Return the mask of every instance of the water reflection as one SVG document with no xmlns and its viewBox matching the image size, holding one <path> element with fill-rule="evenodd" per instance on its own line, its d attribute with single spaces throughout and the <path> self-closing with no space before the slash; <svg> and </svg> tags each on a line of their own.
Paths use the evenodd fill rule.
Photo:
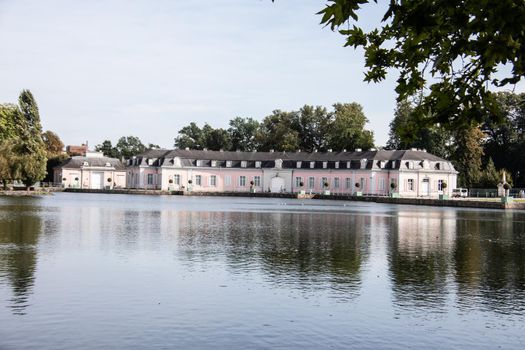
<svg viewBox="0 0 525 350">
<path fill-rule="evenodd" d="M 190 265 L 217 260 L 224 256 L 230 274 L 249 274 L 254 271 L 262 273 L 266 281 L 280 287 L 299 289 L 304 292 L 310 290 L 331 288 L 345 298 L 358 293 L 360 282 L 360 269 L 368 254 L 367 248 L 369 239 L 367 232 L 366 225 L 370 218 L 359 216 L 319 214 L 283 213 L 205 212 L 179 212 L 177 225 L 179 252 L 184 254 L 184 261 Z"/>
<path fill-rule="evenodd" d="M 443 308 L 447 298 L 447 277 L 450 271 L 452 256 L 452 250 L 456 236 L 455 222 L 456 211 L 437 211 L 431 212 L 410 211 L 400 209 L 391 221 L 389 246 L 389 262 L 392 279 L 395 302 L 401 306 L 409 308 L 418 307 Z"/>
<path fill-rule="evenodd" d="M 496 211 L 491 212 L 442 210 L 428 212 L 400 210 L 391 222 L 389 245 L 389 268 L 391 273 L 393 293 L 396 305 L 408 311 L 418 308 L 446 311 L 449 303 L 457 299 L 458 306 L 466 311 L 474 307 L 484 310 L 488 309 L 506 314 L 523 312 L 525 303 L 525 242 L 524 215 L 520 213 Z"/>
<path fill-rule="evenodd" d="M 3 205 L 0 206 L 0 285 L 7 285 L 11 287 L 12 292 L 12 296 L 9 301 L 13 313 L 23 315 L 29 302 L 29 297 L 33 289 L 35 278 L 35 273 L 37 262 L 37 246 L 42 227 L 41 219 L 37 212 L 38 199 L 27 200 L 29 199 L 11 198 L 13 199 L 5 199 Z"/>
</svg>

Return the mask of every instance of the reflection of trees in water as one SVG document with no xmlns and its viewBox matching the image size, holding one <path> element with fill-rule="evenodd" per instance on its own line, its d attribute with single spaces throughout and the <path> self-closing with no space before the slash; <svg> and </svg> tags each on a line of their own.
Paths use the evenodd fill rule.
<svg viewBox="0 0 525 350">
<path fill-rule="evenodd" d="M 263 271 L 263 278 L 267 278 L 273 283 L 303 290 L 307 288 L 331 288 L 345 292 L 355 292 L 359 290 L 360 278 L 359 273 L 364 257 L 368 254 L 367 249 L 369 241 L 368 229 L 370 216 L 349 215 L 282 213 L 208 212 L 188 212 L 180 216 L 179 235 L 179 246 L 189 261 L 209 261 L 224 256 L 232 273 L 241 274 L 257 271 Z"/>
<path fill-rule="evenodd" d="M 393 289 L 396 303 L 405 306 L 417 306 L 433 308 L 444 307 L 451 293 L 456 293 L 459 306 L 464 308 L 481 307 L 504 313 L 525 308 L 525 214 L 516 212 L 486 211 L 452 211 L 440 210 L 433 212 L 401 212 L 392 219 L 389 247 L 390 268 L 393 284 Z"/>
<path fill-rule="evenodd" d="M 404 306 L 412 306 L 434 308 L 444 308 L 448 291 L 447 281 L 452 259 L 452 249 L 455 237 L 455 217 L 449 212 L 444 211 L 428 212 L 418 212 L 400 211 L 392 219 L 390 231 L 389 250 L 390 269 L 395 299 L 395 303 Z"/>
<path fill-rule="evenodd" d="M 0 207 L 0 284 L 8 283 L 12 289 L 13 297 L 11 301 L 14 314 L 24 314 L 24 310 L 28 305 L 28 299 L 34 284 L 34 276 L 37 260 L 37 246 L 39 235 L 42 229 L 40 217 L 34 214 L 36 208 L 30 205 L 17 204 L 24 199 L 13 199 L 14 204 L 4 205 Z"/>
<path fill-rule="evenodd" d="M 456 272 L 455 277 L 458 288 L 458 296 L 460 305 L 470 307 L 478 303 L 495 311 L 507 313 L 523 311 L 525 307 L 525 214 L 517 212 L 499 212 L 462 212 L 457 224 L 458 234 L 454 255 Z"/>
</svg>

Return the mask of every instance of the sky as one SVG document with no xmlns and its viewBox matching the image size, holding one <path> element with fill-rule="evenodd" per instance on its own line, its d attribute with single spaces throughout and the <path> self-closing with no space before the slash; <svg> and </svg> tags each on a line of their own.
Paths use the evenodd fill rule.
<svg viewBox="0 0 525 350">
<path fill-rule="evenodd" d="M 337 102 L 356 102 L 361 104 L 369 121 L 367 128 L 374 130 L 376 145 L 384 145 L 388 137 L 388 128 L 395 107 L 394 74 L 381 84 L 363 83 L 364 62 L 362 52 L 343 47 L 344 37 L 319 24 L 320 16 L 315 14 L 324 7 L 324 1 L 316 0 L 220 0 L 201 1 L 156 0 L 0 0 L 0 40 L 2 48 L 0 58 L 0 103 L 16 102 L 21 89 L 31 89 L 39 105 L 43 129 L 55 131 L 66 145 L 88 142 L 91 148 L 107 139 L 115 143 L 120 136 L 137 136 L 145 143 L 152 143 L 171 149 L 179 129 L 193 121 L 201 126 L 206 122 L 215 127 L 227 128 L 229 120 L 237 116 L 261 120 L 275 110 L 297 110 L 304 104 L 330 106 Z M 376 23 L 381 13 L 375 6 L 365 10 L 363 24 Z"/>
</svg>

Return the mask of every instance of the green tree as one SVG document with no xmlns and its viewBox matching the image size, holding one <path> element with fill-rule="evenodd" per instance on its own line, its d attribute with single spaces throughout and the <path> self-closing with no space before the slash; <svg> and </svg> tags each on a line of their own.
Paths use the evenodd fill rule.
<svg viewBox="0 0 525 350">
<path fill-rule="evenodd" d="M 452 137 L 451 133 L 438 125 L 429 125 L 420 120 L 431 118 L 430 113 L 420 114 L 415 112 L 416 108 L 414 102 L 406 100 L 398 102 L 394 115 L 394 119 L 390 123 L 389 139 L 387 142 L 386 148 L 391 150 L 417 148 L 426 150 L 431 153 L 440 157 L 447 158 L 450 156 L 450 149 L 449 145 L 452 141 Z"/>
<path fill-rule="evenodd" d="M 196 123 L 192 122 L 187 126 L 183 127 L 179 132 L 175 140 L 174 146 L 180 149 L 184 149 L 186 148 L 199 150 L 203 148 L 202 141 L 202 137 L 203 133 L 200 127 Z"/>
<path fill-rule="evenodd" d="M 299 133 L 300 142 L 299 146 L 301 150 L 309 151 L 310 152 L 315 150 L 326 151 L 327 147 L 327 140 L 326 136 L 329 130 L 329 126 L 331 121 L 332 115 L 329 115 L 326 108 L 321 106 L 316 106 L 304 105 L 295 116 L 296 118 L 292 126 Z"/>
<path fill-rule="evenodd" d="M 363 129 L 368 121 L 363 111 L 362 106 L 357 103 L 336 103 L 334 106 L 333 119 L 328 127 L 328 136 L 327 146 L 335 151 L 342 151 L 343 149 L 352 150 L 359 148 L 366 150 L 374 147 L 374 142 L 373 131 Z"/>
<path fill-rule="evenodd" d="M 479 185 L 482 187 L 487 188 L 495 188 L 501 180 L 501 178 L 492 160 L 490 157 L 485 168 L 482 173 Z"/>
<path fill-rule="evenodd" d="M 235 117 L 234 119 L 230 120 L 229 125 L 228 132 L 230 136 L 232 150 L 249 151 L 256 150 L 258 146 L 256 140 L 256 135 L 259 128 L 260 124 L 259 122 L 251 118 L 247 118 Z"/>
<path fill-rule="evenodd" d="M 204 147 L 210 150 L 218 151 L 219 149 L 227 150 L 231 149 L 231 142 L 229 133 L 225 130 L 221 128 L 214 129 L 210 127 L 207 123 L 203 129 L 203 143 Z"/>
<path fill-rule="evenodd" d="M 20 111 L 16 105 L 12 104 L 0 104 L 0 141 L 3 140 L 15 137 L 18 134 L 19 130 L 18 131 L 19 125 L 17 125 L 20 118 Z"/>
<path fill-rule="evenodd" d="M 95 150 L 98 152 L 102 152 L 106 157 L 115 158 L 120 158 L 120 156 L 119 152 L 116 148 L 112 146 L 112 142 L 109 140 L 105 140 L 100 144 L 95 146 Z"/>
<path fill-rule="evenodd" d="M 322 17 L 321 22 L 346 37 L 346 46 L 364 49 L 366 71 L 364 80 L 368 82 L 379 82 L 386 78 L 388 70 L 394 69 L 399 72 L 396 89 L 399 102 L 419 92 L 424 88 L 429 88 L 429 93 L 423 100 L 424 110 L 432 110 L 431 124 L 439 123 L 450 128 L 467 128 L 482 121 L 488 115 L 495 119 L 500 117 L 489 85 L 502 86 L 519 82 L 525 74 L 525 2 L 521 0 L 464 0 L 460 2 L 445 0 L 390 1 L 379 26 L 366 31 L 359 27 L 359 10 L 371 0 L 329 0 L 326 6 L 319 13 Z M 505 70 L 499 68 L 506 65 L 511 69 Z"/>
<path fill-rule="evenodd" d="M 138 137 L 132 136 L 123 137 L 119 138 L 115 147 L 116 148 L 118 157 L 123 157 L 127 159 L 135 155 L 145 152 L 146 147 L 141 141 Z"/>
<path fill-rule="evenodd" d="M 2 183 L 4 189 L 7 189 L 7 184 L 13 180 L 21 178 L 20 165 L 17 159 L 18 156 L 15 151 L 16 143 L 15 138 L 8 138 L 0 141 L 0 180 Z"/>
<path fill-rule="evenodd" d="M 273 150 L 280 151 L 295 151 L 299 149 L 299 133 L 293 127 L 293 123 L 297 118 L 297 112 L 286 112 L 279 110 L 274 110 L 272 114 L 264 118 L 256 135 L 256 139 L 260 146 L 258 150 L 265 151 Z"/>
<path fill-rule="evenodd" d="M 42 134 L 42 139 L 44 143 L 46 149 L 47 155 L 48 158 L 56 156 L 62 153 L 64 146 L 64 145 L 60 138 L 57 134 L 53 132 L 48 130 Z"/>
<path fill-rule="evenodd" d="M 455 137 L 455 149 L 453 157 L 453 161 L 456 168 L 459 172 L 459 182 L 466 187 L 472 187 L 478 185 L 482 175 L 481 171 L 482 163 L 483 150 L 481 142 L 484 136 L 483 132 L 477 127 L 473 127 L 465 131 L 459 130 Z"/>
<path fill-rule="evenodd" d="M 20 173 L 21 179 L 28 188 L 36 182 L 42 180 L 46 175 L 46 166 L 47 162 L 45 145 L 42 139 L 42 129 L 40 121 L 40 117 L 38 107 L 35 98 L 29 90 L 23 90 L 19 97 L 19 108 L 22 116 L 21 121 L 20 136 L 19 141 L 15 147 L 15 152 L 18 156 L 16 159 L 20 167 Z"/>
</svg>

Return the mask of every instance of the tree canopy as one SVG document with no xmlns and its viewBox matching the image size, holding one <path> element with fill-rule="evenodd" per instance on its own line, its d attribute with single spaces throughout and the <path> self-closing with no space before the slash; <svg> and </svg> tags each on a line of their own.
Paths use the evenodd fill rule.
<svg viewBox="0 0 525 350">
<path fill-rule="evenodd" d="M 499 87 L 518 83 L 525 76 L 525 0 L 463 0 L 459 1 L 439 0 L 411 0 L 407 1 L 391 0 L 387 6 L 381 22 L 372 30 L 365 30 L 359 26 L 359 14 L 364 6 L 373 2 L 377 7 L 377 0 L 328 0 L 327 6 L 318 13 L 322 16 L 321 22 L 346 37 L 345 45 L 364 49 L 366 71 L 364 80 L 368 82 L 379 82 L 385 79 L 389 70 L 394 69 L 399 72 L 396 89 L 399 102 L 428 88 L 421 105 L 420 113 L 433 112 L 427 123 L 437 123 L 450 128 L 467 128 L 471 125 L 482 122 L 488 116 L 494 120 L 501 118 L 501 113 L 490 89 L 492 85 Z M 500 69 L 506 65 L 510 70 Z"/>
</svg>

